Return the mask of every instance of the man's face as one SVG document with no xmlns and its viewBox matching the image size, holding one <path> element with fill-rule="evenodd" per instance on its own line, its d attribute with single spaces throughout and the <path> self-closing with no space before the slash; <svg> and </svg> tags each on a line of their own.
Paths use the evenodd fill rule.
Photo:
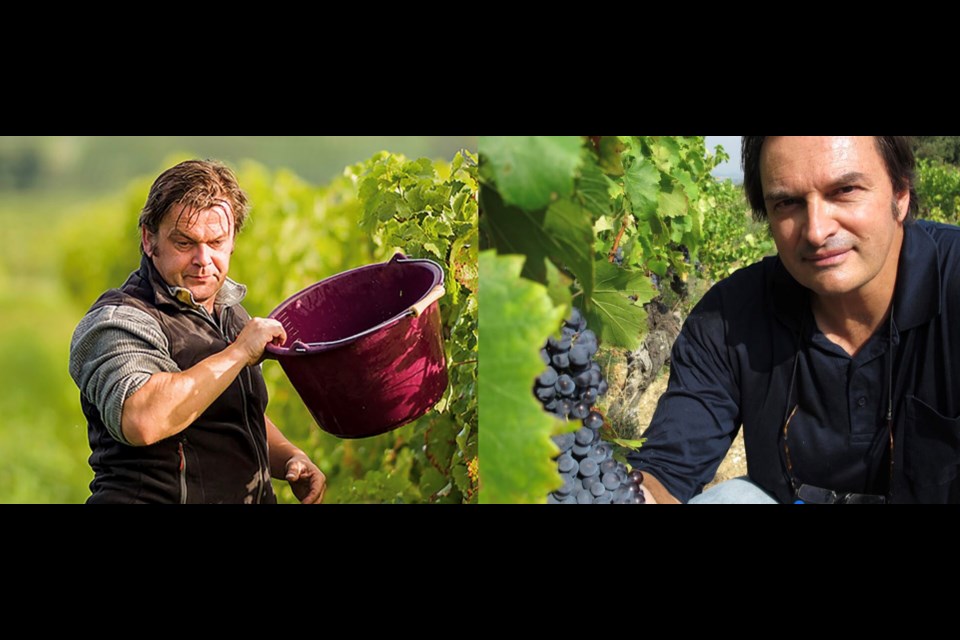
<svg viewBox="0 0 960 640">
<path fill-rule="evenodd" d="M 232 209 L 228 203 L 222 202 L 214 207 L 198 212 L 176 205 L 165 215 L 155 235 L 144 229 L 142 235 L 144 250 L 152 259 L 157 270 L 168 284 L 185 288 L 192 293 L 196 302 L 203 305 L 212 313 L 215 297 L 226 279 L 231 255 L 234 248 L 233 235 L 234 223 Z"/>
<path fill-rule="evenodd" d="M 891 180 L 873 137 L 809 137 L 786 136 L 766 138 L 760 154 L 760 175 L 771 232 L 783 263 L 796 280 L 819 296 L 826 298 L 852 293 L 859 296 L 882 295 L 894 285 L 903 231 L 902 223 L 909 206 L 909 190 L 894 195 Z"/>
</svg>

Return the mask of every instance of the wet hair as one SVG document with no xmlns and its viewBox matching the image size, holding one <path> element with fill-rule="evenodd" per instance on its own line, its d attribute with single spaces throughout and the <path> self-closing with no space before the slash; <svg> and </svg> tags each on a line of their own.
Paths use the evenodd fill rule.
<svg viewBox="0 0 960 640">
<path fill-rule="evenodd" d="M 188 160 L 166 170 L 153 183 L 139 218 L 139 226 L 156 235 L 165 215 L 176 205 L 181 204 L 189 216 L 188 220 L 194 219 L 202 212 L 224 201 L 230 205 L 234 221 L 234 235 L 240 232 L 249 212 L 247 194 L 240 188 L 234 172 L 222 162 L 210 160 Z"/>
<path fill-rule="evenodd" d="M 907 136 L 879 136 L 874 138 L 879 152 L 883 160 L 895 194 L 899 194 L 908 188 L 910 196 L 910 202 L 905 222 L 912 221 L 920 208 L 915 186 L 915 160 L 911 138 Z M 759 222 L 765 220 L 767 216 L 760 175 L 760 154 L 766 136 L 743 136 L 742 141 L 742 166 L 744 174 L 743 187 L 755 220 Z"/>
</svg>

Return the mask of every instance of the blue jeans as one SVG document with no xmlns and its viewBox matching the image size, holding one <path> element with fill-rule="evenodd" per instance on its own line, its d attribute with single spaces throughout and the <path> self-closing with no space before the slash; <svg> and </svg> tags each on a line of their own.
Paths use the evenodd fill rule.
<svg viewBox="0 0 960 640">
<path fill-rule="evenodd" d="M 743 476 L 726 481 L 712 487 L 690 500 L 687 504 L 778 504 L 777 500 L 758 486 L 749 480 L 747 476 Z"/>
</svg>

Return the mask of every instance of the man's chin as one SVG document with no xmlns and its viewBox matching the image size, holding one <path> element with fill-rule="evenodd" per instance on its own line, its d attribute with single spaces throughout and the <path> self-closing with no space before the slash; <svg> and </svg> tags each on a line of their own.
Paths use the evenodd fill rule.
<svg viewBox="0 0 960 640">
<path fill-rule="evenodd" d="M 191 293 L 195 302 L 201 305 L 215 297 L 218 289 L 215 287 L 203 286 L 199 287 L 195 286 L 186 286 L 185 288 Z"/>
<path fill-rule="evenodd" d="M 824 298 L 833 298 L 845 296 L 856 291 L 858 287 L 846 281 L 814 281 L 806 285 L 815 294 Z"/>
</svg>

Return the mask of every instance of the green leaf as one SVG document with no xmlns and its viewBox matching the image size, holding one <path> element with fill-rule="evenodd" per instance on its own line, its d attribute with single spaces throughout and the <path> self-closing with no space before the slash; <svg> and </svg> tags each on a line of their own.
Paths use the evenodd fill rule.
<svg viewBox="0 0 960 640">
<path fill-rule="evenodd" d="M 591 217 L 582 207 L 568 200 L 563 200 L 554 204 L 545 212 L 529 212 L 517 207 L 505 206 L 496 190 L 491 188 L 484 188 L 481 194 L 484 227 L 493 245 L 501 254 L 521 254 L 527 256 L 522 276 L 546 284 L 546 273 L 543 260 L 548 258 L 558 265 L 563 266 L 590 288 L 593 281 L 592 243 L 593 235 Z"/>
<path fill-rule="evenodd" d="M 562 485 L 553 458 L 559 451 L 549 437 L 557 421 L 544 411 L 532 392 L 533 382 L 544 368 L 538 352 L 547 337 L 556 330 L 563 318 L 563 308 L 554 306 L 543 286 L 520 278 L 522 258 L 515 256 L 498 256 L 493 250 L 480 253 L 481 292 L 480 319 L 483 329 L 483 359 L 478 392 L 483 399 L 483 410 L 480 416 L 480 503 L 544 503 L 548 493 Z"/>
<path fill-rule="evenodd" d="M 665 218 L 671 218 L 685 215 L 687 213 L 688 205 L 687 197 L 683 190 L 672 184 L 673 189 L 661 191 L 658 198 L 658 204 L 660 215 Z"/>
<path fill-rule="evenodd" d="M 592 215 L 594 219 L 611 214 L 614 195 L 617 190 L 617 186 L 601 169 L 593 160 L 593 153 L 587 149 L 588 158 L 581 170 L 581 175 L 577 184 L 576 197 Z"/>
<path fill-rule="evenodd" d="M 646 218 L 656 213 L 660 188 L 659 184 L 661 177 L 657 168 L 642 156 L 638 156 L 628 168 L 624 176 L 624 191 L 632 204 L 634 214 L 641 218 Z"/>
<path fill-rule="evenodd" d="M 575 175 L 583 160 L 580 154 L 582 143 L 580 136 L 480 136 L 479 141 L 479 152 L 489 161 L 498 189 L 506 203 L 531 211 L 544 208 L 557 199 L 570 196 L 573 191 Z"/>
<path fill-rule="evenodd" d="M 599 234 L 604 231 L 612 230 L 615 228 L 609 216 L 602 216 L 595 221 L 593 228 L 595 234 Z"/>
<path fill-rule="evenodd" d="M 559 265 L 564 265 L 575 275 L 587 296 L 592 292 L 594 277 L 593 240 L 592 217 L 583 207 L 568 200 L 563 200 L 551 205 L 547 212 L 544 222 L 545 239 L 550 240 L 555 247 L 549 254 Z"/>
<path fill-rule="evenodd" d="M 643 445 L 646 439 L 644 438 L 635 440 L 629 439 L 613 438 L 612 442 L 622 447 L 630 449 L 637 450 Z"/>
<path fill-rule="evenodd" d="M 529 212 L 517 207 L 506 205 L 495 188 L 486 186 L 480 190 L 480 208 L 483 213 L 480 219 L 480 229 L 484 243 L 480 249 L 496 248 L 500 254 L 519 254 L 528 257 L 523 268 L 522 277 L 546 284 L 546 272 L 543 261 L 549 254 L 549 246 L 544 246 L 543 220 L 546 212 Z"/>
<path fill-rule="evenodd" d="M 659 259 L 653 259 L 647 262 L 647 266 L 653 273 L 657 274 L 661 278 L 665 276 L 669 263 L 663 260 Z"/>
<path fill-rule="evenodd" d="M 624 173 L 624 167 L 622 159 L 622 152 L 628 148 L 628 143 L 618 136 L 602 136 L 600 142 L 598 166 L 606 173 L 613 176 L 622 176 Z"/>
<path fill-rule="evenodd" d="M 696 201 L 699 197 L 699 189 L 692 177 L 687 171 L 681 170 L 677 170 L 673 174 L 677 181 L 682 187 L 689 201 Z"/>
<path fill-rule="evenodd" d="M 680 160 L 680 149 L 679 144 L 674 138 L 667 136 L 656 136 L 651 139 L 651 156 L 657 168 L 664 173 L 671 174 Z"/>
<path fill-rule="evenodd" d="M 475 228 L 469 235 L 459 237 L 452 243 L 450 254 L 450 262 L 455 280 L 471 291 L 476 291 L 478 286 L 478 241 L 477 232 Z"/>
<path fill-rule="evenodd" d="M 589 326 L 600 328 L 598 335 L 604 343 L 631 350 L 638 348 L 646 329 L 646 314 L 641 305 L 653 299 L 658 294 L 650 280 L 643 272 L 620 268 L 603 260 L 598 260 L 596 264 L 596 278 L 594 292 L 584 310 Z M 629 299 L 630 294 L 638 297 L 635 302 Z"/>
<path fill-rule="evenodd" d="M 569 308 L 571 300 L 571 287 L 573 280 L 554 266 L 549 260 L 546 260 L 547 286 L 548 294 L 555 304 L 564 308 Z"/>
</svg>

